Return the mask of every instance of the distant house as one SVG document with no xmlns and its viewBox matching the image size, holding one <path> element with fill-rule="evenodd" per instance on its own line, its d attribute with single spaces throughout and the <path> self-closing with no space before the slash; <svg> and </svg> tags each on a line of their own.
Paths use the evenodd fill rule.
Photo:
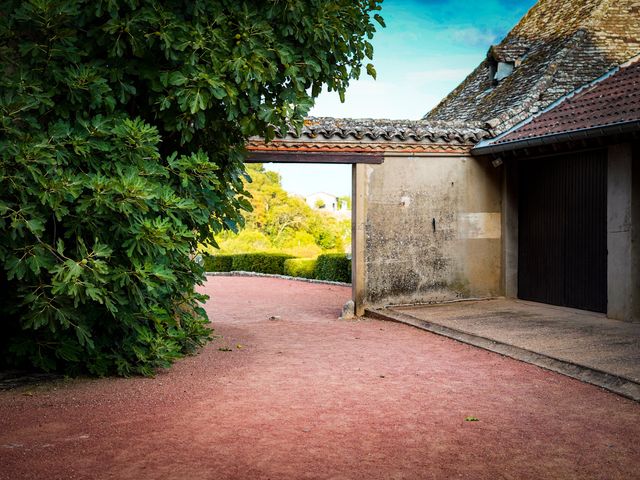
<svg viewBox="0 0 640 480">
<path fill-rule="evenodd" d="M 640 60 L 640 7 L 637 0 L 540 0 L 499 44 L 489 47 L 487 57 L 458 87 L 420 121 L 406 121 L 309 118 L 302 132 L 290 132 L 268 144 L 254 138 L 248 146 L 254 161 L 353 163 L 353 256 L 354 300 L 359 314 L 364 308 L 394 304 L 440 302 L 456 299 L 505 296 L 606 313 L 611 318 L 640 322 Z"/>
<path fill-rule="evenodd" d="M 334 195 L 323 192 L 316 192 L 304 198 L 306 202 L 312 209 L 323 211 L 339 217 L 350 218 L 351 212 L 346 201 Z"/>
</svg>

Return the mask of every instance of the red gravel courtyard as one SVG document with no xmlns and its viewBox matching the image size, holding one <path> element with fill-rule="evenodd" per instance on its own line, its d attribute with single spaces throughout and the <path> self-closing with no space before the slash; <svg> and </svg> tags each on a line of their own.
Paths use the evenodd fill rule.
<svg viewBox="0 0 640 480">
<path fill-rule="evenodd" d="M 349 288 L 269 278 L 239 277 L 210 277 L 203 290 L 212 297 L 206 306 L 217 335 L 222 335 L 197 354 L 152 378 L 68 380 L 0 392 L 0 479 L 94 479 L 447 479 L 640 478 L 640 404 L 581 382 L 408 326 L 374 320 L 338 321 L 342 304 L 351 296 Z"/>
</svg>

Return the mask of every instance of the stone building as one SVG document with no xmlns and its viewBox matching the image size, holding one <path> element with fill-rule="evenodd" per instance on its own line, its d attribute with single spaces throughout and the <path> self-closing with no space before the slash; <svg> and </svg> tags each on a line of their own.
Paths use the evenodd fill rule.
<svg viewBox="0 0 640 480">
<path fill-rule="evenodd" d="M 505 294 L 509 296 L 607 313 L 607 317 L 630 321 L 640 319 L 640 55 L 593 82 L 562 98 L 543 111 L 494 138 L 480 142 L 471 152 L 475 155 L 488 155 L 501 164 L 503 172 L 503 250 L 502 267 L 505 273 Z"/>
<path fill-rule="evenodd" d="M 486 59 L 448 96 L 420 121 L 358 120 L 310 117 L 301 133 L 290 132 L 268 144 L 256 138 L 250 141 L 251 161 L 353 163 L 353 257 L 354 299 L 359 314 L 366 308 L 397 304 L 439 302 L 457 299 L 505 296 L 605 312 L 612 318 L 640 322 L 638 222 L 639 210 L 638 169 L 640 118 L 638 61 L 629 61 L 640 52 L 640 3 L 630 0 L 540 0 L 501 42 L 489 49 Z"/>
</svg>

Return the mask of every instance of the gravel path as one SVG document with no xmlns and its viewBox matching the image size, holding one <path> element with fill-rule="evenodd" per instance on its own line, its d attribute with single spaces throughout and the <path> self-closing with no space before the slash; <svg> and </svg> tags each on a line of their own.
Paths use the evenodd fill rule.
<svg viewBox="0 0 640 480">
<path fill-rule="evenodd" d="M 268 278 L 210 277 L 204 290 L 212 296 L 207 307 L 217 333 L 223 335 L 197 355 L 186 359 L 152 379 L 68 380 L 0 392 L 0 479 L 42 478 L 191 479 L 449 479 L 640 478 L 640 405 L 598 388 L 498 355 L 399 324 L 370 320 L 348 322 L 336 320 L 350 293 L 349 288 Z"/>
</svg>

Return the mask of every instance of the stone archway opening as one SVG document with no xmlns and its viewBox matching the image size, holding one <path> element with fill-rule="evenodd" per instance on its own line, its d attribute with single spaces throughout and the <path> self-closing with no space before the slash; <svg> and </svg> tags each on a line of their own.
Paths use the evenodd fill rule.
<svg viewBox="0 0 640 480">
<path fill-rule="evenodd" d="M 402 120 L 318 118 L 306 118 L 300 131 L 288 130 L 266 143 L 264 138 L 253 137 L 246 143 L 249 163 L 350 164 L 352 171 L 352 293 L 356 315 L 391 305 L 439 302 L 463 298 L 494 295 L 500 291 L 500 172 L 485 161 L 472 158 L 469 150 L 488 133 L 481 127 L 438 122 Z"/>
<path fill-rule="evenodd" d="M 249 153 L 245 163 L 325 164 L 329 165 L 344 164 L 351 165 L 351 196 L 352 200 L 351 219 L 352 300 L 354 304 L 354 314 L 361 317 L 364 313 L 365 277 L 364 272 L 364 246 L 365 238 L 364 234 L 365 212 L 365 177 L 364 166 L 368 164 L 383 164 L 384 157 L 382 153 L 356 152 L 341 152 L 319 145 L 314 149 L 291 146 L 278 142 L 266 144 L 255 141 L 248 146 Z"/>
</svg>

